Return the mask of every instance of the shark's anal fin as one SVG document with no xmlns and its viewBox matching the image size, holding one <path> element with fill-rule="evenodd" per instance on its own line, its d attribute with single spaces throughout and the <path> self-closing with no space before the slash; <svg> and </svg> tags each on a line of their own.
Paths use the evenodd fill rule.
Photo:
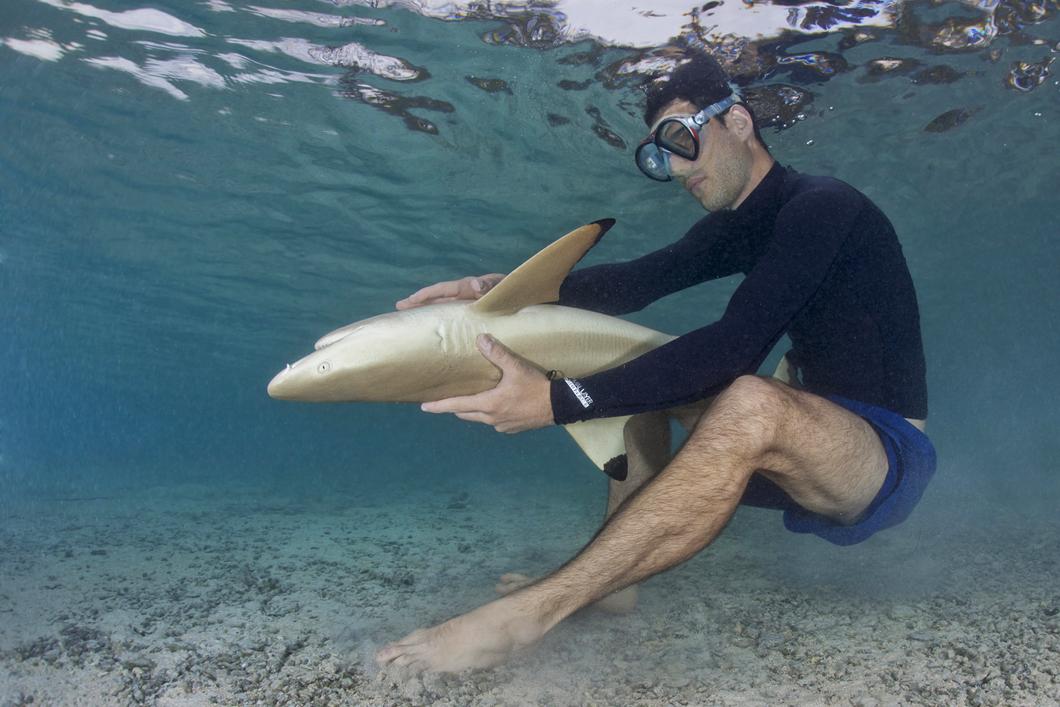
<svg viewBox="0 0 1060 707">
<path fill-rule="evenodd" d="M 527 306 L 558 301 L 560 286 L 576 263 L 585 255 L 614 224 L 614 219 L 603 219 L 578 228 L 544 248 L 509 274 L 496 286 L 470 306 L 481 313 L 503 313 L 515 311 Z"/>
<path fill-rule="evenodd" d="M 568 424 L 563 426 L 583 451 L 593 462 L 600 469 L 616 480 L 624 480 L 626 475 L 624 428 L 630 416 L 602 418 Z"/>
</svg>

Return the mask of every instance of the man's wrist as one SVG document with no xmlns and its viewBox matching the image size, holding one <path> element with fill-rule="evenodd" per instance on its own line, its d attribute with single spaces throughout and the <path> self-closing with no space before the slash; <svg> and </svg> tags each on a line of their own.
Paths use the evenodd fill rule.
<svg viewBox="0 0 1060 707">
<path fill-rule="evenodd" d="M 544 383 L 545 388 L 543 392 L 544 402 L 542 410 L 542 414 L 544 422 L 543 426 L 549 426 L 555 424 L 555 417 L 551 402 L 551 380 L 545 380 Z"/>
</svg>

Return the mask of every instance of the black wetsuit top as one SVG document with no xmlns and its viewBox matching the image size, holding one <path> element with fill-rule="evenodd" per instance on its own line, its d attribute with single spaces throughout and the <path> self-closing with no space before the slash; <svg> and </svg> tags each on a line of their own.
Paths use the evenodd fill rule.
<svg viewBox="0 0 1060 707">
<path fill-rule="evenodd" d="M 838 395 L 885 408 L 909 418 L 924 419 L 927 415 L 925 365 L 915 291 L 896 233 L 885 215 L 863 194 L 837 179 L 800 174 L 777 163 L 738 209 L 712 213 L 699 221 L 678 242 L 630 262 L 589 267 L 572 272 L 562 284 L 558 304 L 616 315 L 637 311 L 660 298 L 693 285 L 739 272 L 747 275 L 732 296 L 721 319 L 617 367 L 576 381 L 554 380 L 551 385 L 552 410 L 557 424 L 669 408 L 717 394 L 739 376 L 755 372 L 785 332 L 793 345 L 787 355 L 805 389 L 821 395 Z"/>
</svg>

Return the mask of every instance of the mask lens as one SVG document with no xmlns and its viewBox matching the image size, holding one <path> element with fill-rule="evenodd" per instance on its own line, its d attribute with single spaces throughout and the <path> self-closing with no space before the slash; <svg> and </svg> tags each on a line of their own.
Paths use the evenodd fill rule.
<svg viewBox="0 0 1060 707">
<path fill-rule="evenodd" d="M 694 160 L 698 154 L 698 142 L 693 132 L 679 120 L 667 120 L 660 125 L 656 133 L 656 143 L 661 147 L 674 153 L 685 159 Z"/>
<path fill-rule="evenodd" d="M 671 181 L 668 156 L 651 141 L 645 141 L 638 146 L 635 156 L 638 167 L 647 176 L 658 181 Z"/>
</svg>

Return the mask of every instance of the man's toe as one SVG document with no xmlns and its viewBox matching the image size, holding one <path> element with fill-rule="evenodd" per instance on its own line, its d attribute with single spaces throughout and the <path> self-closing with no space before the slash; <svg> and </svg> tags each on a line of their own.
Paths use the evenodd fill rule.
<svg viewBox="0 0 1060 707">
<path fill-rule="evenodd" d="M 376 661 L 381 665 L 390 664 L 405 653 L 405 649 L 402 645 L 394 643 L 395 644 L 389 644 L 376 653 Z"/>
<path fill-rule="evenodd" d="M 391 665 L 403 668 L 408 668 L 420 661 L 419 657 L 409 652 L 405 652 L 397 656 L 392 660 Z"/>
</svg>

